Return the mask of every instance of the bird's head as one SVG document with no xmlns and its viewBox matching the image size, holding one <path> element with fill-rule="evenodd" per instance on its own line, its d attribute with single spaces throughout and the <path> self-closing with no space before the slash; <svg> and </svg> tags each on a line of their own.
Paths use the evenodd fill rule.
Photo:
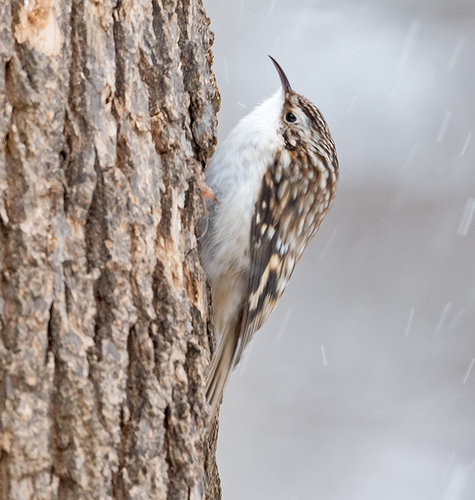
<svg viewBox="0 0 475 500">
<path fill-rule="evenodd" d="M 286 75 L 278 63 L 270 56 L 269 56 L 275 66 L 281 80 L 284 97 L 280 121 L 280 130 L 284 138 L 285 146 L 289 151 L 296 151 L 311 148 L 316 151 L 323 150 L 328 159 L 333 162 L 333 158 L 336 158 L 335 147 L 326 122 L 317 107 L 304 97 L 293 90 Z"/>
</svg>

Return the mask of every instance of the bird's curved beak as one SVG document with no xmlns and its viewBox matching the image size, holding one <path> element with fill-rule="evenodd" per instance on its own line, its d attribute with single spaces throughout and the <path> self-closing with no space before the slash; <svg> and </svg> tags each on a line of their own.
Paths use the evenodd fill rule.
<svg viewBox="0 0 475 500">
<path fill-rule="evenodd" d="M 284 95 L 286 95 L 292 91 L 291 85 L 290 84 L 283 70 L 280 66 L 275 60 L 274 58 L 269 55 L 269 57 L 272 61 L 278 73 L 281 80 L 282 86 L 284 91 Z"/>
</svg>

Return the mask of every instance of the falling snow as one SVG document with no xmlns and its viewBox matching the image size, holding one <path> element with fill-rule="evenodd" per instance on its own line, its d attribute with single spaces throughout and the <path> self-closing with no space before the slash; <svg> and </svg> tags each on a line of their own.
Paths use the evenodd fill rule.
<svg viewBox="0 0 475 500">
<path fill-rule="evenodd" d="M 271 498 L 275 500 L 367 500 L 473 500 L 475 496 L 475 401 L 473 390 L 475 382 L 475 192 L 474 101 L 475 3 L 462 0 L 448 2 L 355 0 L 351 2 L 287 2 L 271 0 L 227 2 L 208 0 L 205 5 L 215 33 L 213 68 L 222 97 L 218 136 L 221 141 L 240 118 L 278 89 L 279 81 L 266 54 L 274 56 L 284 69 L 294 89 L 314 102 L 326 118 L 336 144 L 341 173 L 337 195 L 330 213 L 299 263 L 283 297 L 262 331 L 257 333 L 235 376 L 231 377 L 221 410 L 218 455 L 224 498 L 231 500 Z"/>
<path fill-rule="evenodd" d="M 459 59 L 463 49 L 465 45 L 466 40 L 465 37 L 461 37 L 458 41 L 453 52 L 448 64 L 447 69 L 448 71 L 452 71 L 457 63 Z"/>
<path fill-rule="evenodd" d="M 415 310 L 413 307 L 410 312 L 406 327 L 405 336 L 408 336 L 412 325 L 413 317 L 414 319 Z"/>
<path fill-rule="evenodd" d="M 457 234 L 460 236 L 467 237 L 470 227 L 475 211 L 475 198 L 468 198 L 460 223 L 457 230 Z"/>
<path fill-rule="evenodd" d="M 292 308 L 288 307 L 286 312 L 285 315 L 284 319 L 280 328 L 275 338 L 275 339 L 277 343 L 281 342 L 282 339 L 287 330 L 292 313 Z"/>
<path fill-rule="evenodd" d="M 348 108 L 347 113 L 347 114 L 351 114 L 350 113 L 352 110 L 356 102 L 357 98 L 358 97 L 354 96 L 351 101 Z"/>
<path fill-rule="evenodd" d="M 464 378 L 463 383 L 464 384 L 466 383 L 470 375 L 470 373 L 472 369 L 475 362 L 475 358 L 472 358 L 469 366 L 467 370 L 466 374 Z"/>
<path fill-rule="evenodd" d="M 324 259 L 328 252 L 335 238 L 337 232 L 337 228 L 334 228 L 333 231 L 324 248 L 323 251 L 320 256 L 320 260 L 324 260 Z"/>
<path fill-rule="evenodd" d="M 324 367 L 328 366 L 327 365 L 327 359 L 326 352 L 324 346 L 322 346 L 320 347 L 321 351 L 322 359 Z"/>
<path fill-rule="evenodd" d="M 420 144 L 419 143 L 415 143 L 412 148 L 405 161 L 401 169 L 401 173 L 402 172 L 406 171 L 407 168 L 411 166 L 415 157 L 420 146 Z"/>
<path fill-rule="evenodd" d="M 435 335 L 439 335 L 444 327 L 448 316 L 452 308 L 452 303 L 448 301 L 444 308 L 441 315 L 436 327 L 435 331 Z"/>
<path fill-rule="evenodd" d="M 402 70 L 406 65 L 410 55 L 412 49 L 413 49 L 420 26 L 420 23 L 417 21 L 413 21 L 410 27 L 403 50 L 399 63 L 399 70 Z"/>
<path fill-rule="evenodd" d="M 469 132 L 469 133 L 465 141 L 464 145 L 460 154 L 461 158 L 462 157 L 464 156 L 466 152 L 472 136 L 472 132 Z"/>
<path fill-rule="evenodd" d="M 446 133 L 447 129 L 451 117 L 451 113 L 448 109 L 445 113 L 443 120 L 441 124 L 438 132 L 436 141 L 437 143 L 441 143 Z"/>
</svg>

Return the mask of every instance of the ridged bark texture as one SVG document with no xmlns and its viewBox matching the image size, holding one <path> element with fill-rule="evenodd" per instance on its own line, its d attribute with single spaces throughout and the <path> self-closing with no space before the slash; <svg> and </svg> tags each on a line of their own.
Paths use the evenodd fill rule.
<svg viewBox="0 0 475 500">
<path fill-rule="evenodd" d="M 13 0 L 0 3 L 0 354 L 0 499 L 217 499 L 221 496 L 215 460 L 216 429 L 206 430 L 206 409 L 202 389 L 210 354 L 205 277 L 198 258 L 198 222 L 204 208 L 199 183 L 203 169 L 214 150 L 219 96 L 211 69 L 213 36 L 200 0 Z"/>
</svg>

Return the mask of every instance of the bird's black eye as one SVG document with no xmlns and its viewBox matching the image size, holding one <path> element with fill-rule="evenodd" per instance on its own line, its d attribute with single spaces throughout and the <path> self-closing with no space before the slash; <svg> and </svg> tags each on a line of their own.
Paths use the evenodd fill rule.
<svg viewBox="0 0 475 500">
<path fill-rule="evenodd" d="M 285 115 L 285 121 L 289 123 L 295 123 L 297 120 L 296 116 L 293 113 L 289 112 Z"/>
</svg>

